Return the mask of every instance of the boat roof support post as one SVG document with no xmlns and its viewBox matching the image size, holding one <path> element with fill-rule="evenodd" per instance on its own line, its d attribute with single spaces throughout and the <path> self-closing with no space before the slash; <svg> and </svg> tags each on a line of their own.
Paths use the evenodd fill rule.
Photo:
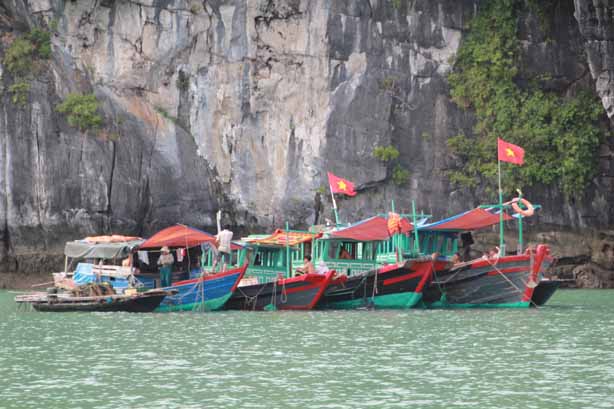
<svg viewBox="0 0 614 409">
<path fill-rule="evenodd" d="M 518 253 L 516 254 L 522 254 L 523 250 L 523 216 L 520 214 L 518 214 Z M 518 200 L 518 204 L 520 207 L 522 197 L 522 193 L 519 189 L 518 192 L 519 193 Z"/>
<path fill-rule="evenodd" d="M 292 277 L 291 276 L 291 272 L 292 268 L 291 263 L 291 258 L 289 242 L 289 223 L 287 220 L 285 225 L 286 229 L 286 278 Z"/>
<path fill-rule="evenodd" d="M 413 251 L 415 256 L 418 256 L 420 252 L 419 238 L 418 235 L 417 219 L 415 203 L 415 200 L 412 200 L 412 219 L 414 230 L 414 247 Z"/>
</svg>

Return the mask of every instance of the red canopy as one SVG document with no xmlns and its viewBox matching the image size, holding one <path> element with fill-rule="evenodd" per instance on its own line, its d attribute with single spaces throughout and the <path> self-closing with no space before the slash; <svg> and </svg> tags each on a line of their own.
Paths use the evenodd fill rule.
<svg viewBox="0 0 614 409">
<path fill-rule="evenodd" d="M 481 208 L 477 208 L 440 221 L 423 226 L 418 230 L 435 230 L 458 231 L 463 231 L 476 230 L 497 224 L 500 220 L 500 215 Z M 504 222 L 512 219 L 508 214 L 504 213 Z"/>
<path fill-rule="evenodd" d="M 331 232 L 330 237 L 360 241 L 381 241 L 386 240 L 390 237 L 387 220 L 384 217 L 376 216 L 357 223 L 345 228 Z M 401 233 L 406 233 L 412 230 L 412 226 L 407 219 L 402 218 L 400 223 L 401 225 Z"/>
<path fill-rule="evenodd" d="M 197 246 L 203 243 L 211 243 L 215 242 L 215 236 L 200 230 L 187 226 L 178 224 L 164 229 L 155 234 L 144 242 L 139 248 L 145 249 L 158 248 L 165 246 L 187 248 Z"/>
</svg>

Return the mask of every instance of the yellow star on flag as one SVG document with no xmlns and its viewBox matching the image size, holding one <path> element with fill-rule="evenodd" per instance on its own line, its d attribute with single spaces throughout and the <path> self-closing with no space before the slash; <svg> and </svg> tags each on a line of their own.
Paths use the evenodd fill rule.
<svg viewBox="0 0 614 409">
<path fill-rule="evenodd" d="M 338 184 L 338 188 L 341 190 L 345 191 L 347 186 L 344 181 L 338 181 L 337 184 Z"/>
<path fill-rule="evenodd" d="M 511 157 L 515 157 L 514 151 L 512 149 L 508 148 L 506 148 L 506 156 Z"/>
</svg>

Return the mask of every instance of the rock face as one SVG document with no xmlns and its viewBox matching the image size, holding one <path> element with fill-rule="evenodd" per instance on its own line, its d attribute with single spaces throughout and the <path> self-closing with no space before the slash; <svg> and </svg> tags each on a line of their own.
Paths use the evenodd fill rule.
<svg viewBox="0 0 614 409">
<path fill-rule="evenodd" d="M 213 213 L 219 208 L 226 210 L 225 221 L 238 228 L 277 227 L 287 220 L 299 227 L 331 215 L 325 180 L 327 170 L 354 181 L 361 194 L 349 200 L 339 199 L 342 219 L 353 220 L 386 209 L 393 198 L 399 211 L 409 211 L 412 198 L 420 209 L 439 217 L 461 211 L 485 200 L 451 187 L 444 172 L 453 162 L 447 151 L 446 139 L 463 131 L 470 133 L 474 118 L 451 103 L 446 80 L 468 22 L 481 5 L 479 0 L 354 1 L 338 0 L 139 0 L 7 0 L 0 4 L 0 52 L 4 52 L 11 39 L 37 25 L 53 30 L 53 54 L 43 73 L 33 80 L 27 108 L 16 106 L 4 91 L 0 111 L 0 229 L 4 244 L 0 250 L 0 271 L 37 270 L 54 259 L 36 259 L 59 253 L 65 239 L 114 231 L 146 235 L 175 221 L 208 228 L 214 225 Z M 544 36 L 538 17 L 524 12 L 520 24 L 525 77 L 546 72 L 552 74 L 551 88 L 570 95 L 581 89 L 595 89 L 611 116 L 609 71 L 614 67 L 608 58 L 611 24 L 596 5 L 604 2 L 575 0 L 558 2 L 552 11 L 552 31 Z M 612 224 L 614 211 L 608 204 L 614 197 L 610 148 L 604 145 L 600 165 L 602 172 L 583 197 L 570 204 L 556 190 L 534 189 L 530 196 L 546 207 L 538 221 L 554 230 L 573 228 L 576 236 Z M 103 103 L 105 132 L 89 136 L 72 129 L 54 109 L 69 92 L 94 92 Z M 399 187 L 392 180 L 392 168 L 372 156 L 375 146 L 396 146 L 401 153 L 400 165 L 410 172 L 409 180 Z M 1 86 L 6 90 L 14 79 L 0 66 Z"/>
</svg>

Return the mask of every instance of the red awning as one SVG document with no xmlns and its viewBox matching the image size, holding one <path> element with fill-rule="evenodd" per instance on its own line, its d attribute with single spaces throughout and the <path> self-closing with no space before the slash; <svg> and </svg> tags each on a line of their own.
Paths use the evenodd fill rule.
<svg viewBox="0 0 614 409">
<path fill-rule="evenodd" d="M 158 248 L 165 246 L 179 248 L 188 248 L 197 246 L 203 243 L 215 243 L 215 236 L 200 230 L 187 226 L 178 224 L 164 229 L 155 234 L 144 242 L 139 248 L 145 249 Z"/>
<path fill-rule="evenodd" d="M 476 208 L 466 212 L 440 221 L 423 226 L 418 230 L 426 230 L 465 231 L 476 230 L 497 224 L 500 220 L 500 215 L 481 208 Z M 513 219 L 508 214 L 504 213 L 504 221 L 508 221 Z"/>
<path fill-rule="evenodd" d="M 304 232 L 287 232 L 278 228 L 274 233 L 267 237 L 261 238 L 245 238 L 242 240 L 248 243 L 269 246 L 294 246 L 301 243 L 308 242 L 320 237 L 321 233 L 316 234 Z"/>
<path fill-rule="evenodd" d="M 360 241 L 381 241 L 386 240 L 390 237 L 387 220 L 384 217 L 376 216 L 357 223 L 345 228 L 331 232 L 329 236 L 336 238 Z M 412 226 L 407 219 L 402 218 L 401 221 L 401 233 L 406 233 L 412 230 Z"/>
</svg>

